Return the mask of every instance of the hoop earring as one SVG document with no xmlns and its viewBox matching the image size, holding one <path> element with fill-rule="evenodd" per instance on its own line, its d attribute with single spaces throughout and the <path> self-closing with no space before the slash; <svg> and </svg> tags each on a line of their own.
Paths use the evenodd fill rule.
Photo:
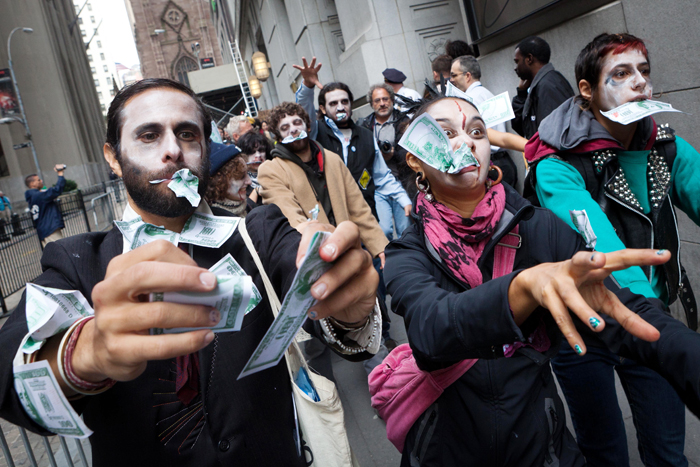
<svg viewBox="0 0 700 467">
<path fill-rule="evenodd" d="M 430 193 L 430 186 L 429 182 L 422 172 L 418 172 L 416 179 L 416 184 L 418 191 L 424 194 L 426 200 L 433 203 L 434 199 L 432 193 Z"/>
<path fill-rule="evenodd" d="M 496 165 L 491 165 L 488 173 L 487 182 L 487 188 L 491 188 L 493 185 L 497 185 L 502 181 L 503 175 L 501 168 Z M 495 171 L 496 175 L 491 176 L 493 171 Z M 493 176 L 497 177 L 492 181 Z"/>
</svg>

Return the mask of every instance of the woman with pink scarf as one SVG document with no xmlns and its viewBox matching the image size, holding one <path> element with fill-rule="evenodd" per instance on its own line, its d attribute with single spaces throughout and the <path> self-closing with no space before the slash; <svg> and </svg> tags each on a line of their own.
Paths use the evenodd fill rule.
<svg viewBox="0 0 700 467">
<path fill-rule="evenodd" d="M 566 417 L 548 362 L 557 353 L 562 337 L 582 356 L 587 349 L 573 322 L 580 321 L 597 333 L 612 351 L 646 364 L 671 381 L 690 410 L 700 414 L 700 368 L 692 363 L 700 348 L 700 337 L 663 312 L 663 305 L 619 287 L 609 277 L 612 272 L 634 265 L 660 265 L 671 256 L 664 250 L 624 250 L 607 254 L 587 252 L 583 239 L 550 211 L 532 206 L 501 180 L 497 169 L 490 164 L 490 147 L 484 123 L 475 107 L 464 100 L 448 97 L 427 103 L 413 116 L 415 120 L 427 112 L 448 136 L 451 147 L 447 160 L 465 152 L 465 144 L 478 163 L 438 170 L 435 163 L 407 154 L 407 163 L 416 173 L 419 192 L 414 202 L 413 225 L 386 249 L 387 260 L 385 272 L 393 309 L 404 317 L 411 350 L 421 371 L 436 371 L 470 358 L 475 362 L 414 422 L 403 443 L 402 466 L 492 465 L 497 466 L 585 466 L 585 461 L 566 425 Z"/>
</svg>

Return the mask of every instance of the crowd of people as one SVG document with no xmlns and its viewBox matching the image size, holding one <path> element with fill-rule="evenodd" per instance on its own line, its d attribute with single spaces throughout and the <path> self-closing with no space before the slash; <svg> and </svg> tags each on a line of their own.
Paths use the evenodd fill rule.
<svg viewBox="0 0 700 467">
<path fill-rule="evenodd" d="M 302 78 L 294 100 L 265 111 L 259 120 L 234 116 L 221 131 L 223 144 L 210 141 L 212 126 L 205 108 L 189 88 L 167 79 L 146 79 L 119 91 L 109 110 L 105 159 L 125 184 L 130 199 L 123 220 L 140 219 L 178 234 L 195 213 L 244 218 L 265 271 L 253 260 L 238 230 L 219 248 L 155 242 L 130 250 L 120 230 L 79 235 L 46 245 L 38 285 L 82 292 L 95 310 L 94 318 L 48 339 L 31 361 L 48 360 L 56 375 L 70 366 L 72 384 L 57 377 L 62 390 L 92 429 L 93 465 L 215 465 L 308 465 L 295 440 L 295 409 L 284 362 L 243 379 L 236 378 L 274 319 L 262 277 L 266 272 L 278 297 L 286 294 L 312 235 L 318 231 L 333 232 L 322 249 L 322 259 L 334 265 L 309 289 L 316 302 L 303 328 L 313 336 L 303 347 L 311 369 L 335 381 L 330 352 L 363 364 L 371 379 L 400 348 L 391 334 L 388 309 L 403 317 L 410 349 L 420 372 L 459 372 L 400 437 L 401 466 L 489 465 L 518 466 L 628 466 L 627 438 L 615 388 L 614 372 L 618 373 L 631 407 L 644 465 L 689 465 L 685 455 L 685 407 L 700 416 L 700 348 L 695 300 L 682 264 L 675 207 L 700 226 L 700 153 L 650 115 L 626 125 L 607 119 L 605 111 L 653 96 L 649 53 L 642 39 L 626 34 L 601 34 L 579 53 L 575 67 L 577 93 L 550 62 L 550 47 L 541 37 L 527 37 L 514 48 L 515 72 L 520 79 L 513 102 L 512 134 L 503 123 L 488 129 L 477 106 L 494 95 L 481 84 L 482 69 L 470 46 L 460 40 L 446 44 L 446 53 L 435 58 L 423 94 L 404 86 L 405 73 L 389 67 L 365 95 L 372 113 L 353 120 L 355 96 L 346 82 L 321 83 L 316 58 L 294 66 Z M 143 295 L 155 291 L 211 292 L 217 280 L 207 269 L 229 253 L 263 293 L 261 302 L 244 318 L 241 332 L 214 334 L 208 329 L 222 317 L 211 307 L 143 301 Z M 38 433 L 49 434 L 24 409 L 13 384 L 12 361 L 27 335 L 27 301 L 24 297 L 1 331 L 0 416 Z M 398 143 L 411 123 L 426 115 L 438 122 L 454 152 L 466 145 L 477 162 L 454 173 L 444 172 Z M 197 177 L 202 200 L 197 207 L 156 182 L 186 167 Z M 40 178 L 27 177 L 33 203 L 43 206 L 62 190 L 60 166 L 54 191 L 39 191 Z M 688 323 L 673 318 L 667 309 L 680 296 Z M 181 334 L 149 335 L 149 328 L 203 328 Z M 569 405 L 575 438 L 566 426 L 564 404 Z M 51 224 L 42 231 L 48 242 L 60 227 Z M 446 96 L 448 82 L 468 97 Z M 559 398 L 555 376 L 566 399 Z"/>
</svg>

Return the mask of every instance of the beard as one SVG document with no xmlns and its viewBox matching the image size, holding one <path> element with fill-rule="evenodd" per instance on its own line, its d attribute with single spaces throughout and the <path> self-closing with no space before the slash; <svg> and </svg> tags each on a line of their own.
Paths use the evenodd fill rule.
<svg viewBox="0 0 700 467">
<path fill-rule="evenodd" d="M 306 151 L 309 147 L 309 139 L 308 137 L 301 140 L 298 140 L 291 143 L 285 144 L 280 143 L 288 150 L 295 154 Z"/>
<path fill-rule="evenodd" d="M 119 159 L 122 172 L 122 176 L 127 192 L 136 205 L 142 210 L 157 216 L 169 218 L 181 217 L 192 214 L 196 208 L 184 197 L 177 197 L 173 191 L 168 189 L 166 195 L 161 192 L 160 184 L 151 184 L 150 180 L 169 178 L 176 171 L 187 168 L 199 179 L 198 192 L 203 200 L 209 183 L 209 156 L 204 157 L 199 167 L 188 167 L 182 162 L 175 164 L 170 168 L 152 172 L 147 171 L 131 162 L 123 153 Z M 166 185 L 169 182 L 161 182 Z"/>
</svg>

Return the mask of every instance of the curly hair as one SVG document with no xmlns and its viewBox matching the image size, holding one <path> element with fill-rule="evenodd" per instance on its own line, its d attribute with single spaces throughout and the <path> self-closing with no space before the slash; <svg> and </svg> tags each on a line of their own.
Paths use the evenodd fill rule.
<svg viewBox="0 0 700 467">
<path fill-rule="evenodd" d="M 238 154 L 229 161 L 211 177 L 209 183 L 205 196 L 205 200 L 210 204 L 216 201 L 222 200 L 227 198 L 227 194 L 232 180 L 241 180 L 247 175 L 247 167 L 242 155 Z"/>
<path fill-rule="evenodd" d="M 283 139 L 278 130 L 278 125 L 283 118 L 287 116 L 300 116 L 304 121 L 307 128 L 307 134 L 310 130 L 311 124 L 309 116 L 302 106 L 298 104 L 290 102 L 285 102 L 271 109 L 268 118 L 269 130 L 279 142 Z"/>
</svg>

